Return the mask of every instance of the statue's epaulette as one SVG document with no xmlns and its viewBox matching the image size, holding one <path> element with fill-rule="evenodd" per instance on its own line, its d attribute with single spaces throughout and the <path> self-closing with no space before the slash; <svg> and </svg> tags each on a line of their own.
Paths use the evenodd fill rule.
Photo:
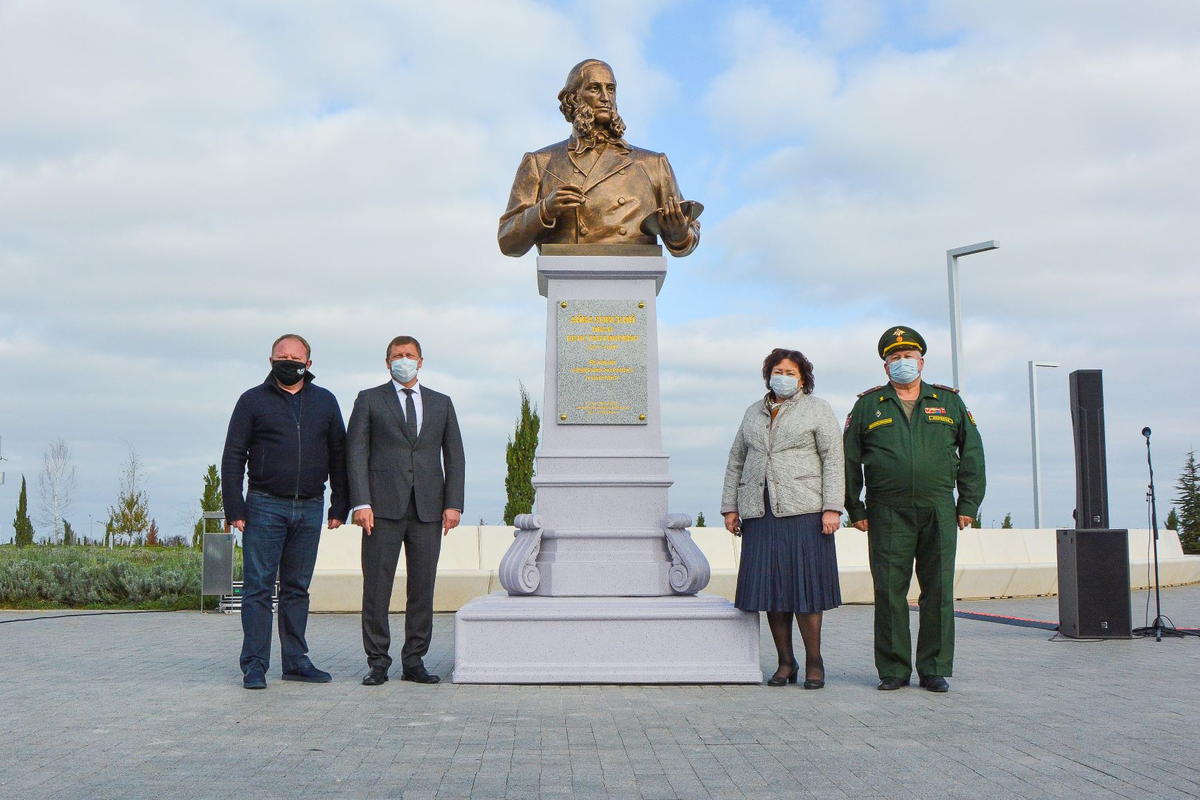
<svg viewBox="0 0 1200 800">
<path fill-rule="evenodd" d="M 860 398 L 883 389 L 887 386 L 887 384 L 883 384 L 864 391 L 858 394 L 857 397 Z"/>
<path fill-rule="evenodd" d="M 935 383 L 931 385 L 936 388 L 952 392 L 958 394 L 960 390 L 956 388 L 941 384 Z"/>
</svg>

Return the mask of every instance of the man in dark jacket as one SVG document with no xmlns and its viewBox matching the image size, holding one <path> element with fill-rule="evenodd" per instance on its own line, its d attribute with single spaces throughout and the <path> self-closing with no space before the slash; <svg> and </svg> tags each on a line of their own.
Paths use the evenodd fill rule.
<svg viewBox="0 0 1200 800">
<path fill-rule="evenodd" d="M 316 668 L 308 657 L 305 635 L 309 605 L 308 590 L 314 570 L 321 528 L 326 478 L 332 490 L 328 524 L 331 529 L 342 525 L 348 513 L 348 489 L 345 462 L 346 431 L 340 410 L 333 393 L 312 383 L 310 347 L 300 335 L 287 334 L 274 341 L 270 358 L 271 372 L 263 383 L 241 394 L 230 421 L 222 461 L 222 488 L 226 520 L 243 534 L 244 577 L 241 618 L 244 636 L 240 661 L 245 689 L 265 689 L 271 649 L 272 593 L 277 574 L 279 583 L 279 628 L 283 681 L 330 682 L 330 674 Z M 244 499 L 242 491 L 248 465 L 250 489 Z"/>
</svg>

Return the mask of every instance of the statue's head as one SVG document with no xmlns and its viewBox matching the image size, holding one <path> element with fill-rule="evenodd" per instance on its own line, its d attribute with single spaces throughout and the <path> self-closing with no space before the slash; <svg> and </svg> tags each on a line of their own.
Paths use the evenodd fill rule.
<svg viewBox="0 0 1200 800">
<path fill-rule="evenodd" d="M 582 140 L 593 139 L 597 128 L 604 129 L 616 138 L 622 138 L 627 127 L 617 112 L 615 78 L 611 67 L 605 62 L 595 59 L 588 59 L 577 64 L 570 70 L 563 89 L 559 92 L 560 110 Z"/>
</svg>

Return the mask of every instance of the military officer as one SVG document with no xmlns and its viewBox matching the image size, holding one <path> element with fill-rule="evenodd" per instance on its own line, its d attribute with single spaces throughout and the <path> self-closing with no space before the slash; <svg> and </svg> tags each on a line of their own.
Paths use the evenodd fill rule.
<svg viewBox="0 0 1200 800">
<path fill-rule="evenodd" d="M 955 388 L 921 381 L 927 343 L 911 326 L 890 327 L 879 340 L 878 349 L 889 382 L 860 394 L 847 420 L 844 435 L 847 498 L 845 504 L 853 526 L 867 533 L 875 603 L 875 660 L 882 691 L 908 686 L 913 668 L 907 597 L 914 565 L 920 589 L 916 666 L 921 686 L 933 692 L 947 692 L 952 671 L 954 637 L 953 592 L 957 531 L 973 523 L 986 490 L 983 444 L 974 419 Z M 865 483 L 866 501 L 861 498 Z"/>
</svg>

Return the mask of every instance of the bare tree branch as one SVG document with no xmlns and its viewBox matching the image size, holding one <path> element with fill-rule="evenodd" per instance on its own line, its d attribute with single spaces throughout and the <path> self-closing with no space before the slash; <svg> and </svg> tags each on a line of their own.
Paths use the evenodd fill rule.
<svg viewBox="0 0 1200 800">
<path fill-rule="evenodd" d="M 39 521 L 50 528 L 51 542 L 56 543 L 64 542 L 64 518 L 72 503 L 72 498 L 76 485 L 76 469 L 72 462 L 70 450 L 62 437 L 51 441 L 44 454 L 44 465 L 39 477 L 39 487 L 41 498 L 41 509 L 39 515 Z"/>
</svg>

